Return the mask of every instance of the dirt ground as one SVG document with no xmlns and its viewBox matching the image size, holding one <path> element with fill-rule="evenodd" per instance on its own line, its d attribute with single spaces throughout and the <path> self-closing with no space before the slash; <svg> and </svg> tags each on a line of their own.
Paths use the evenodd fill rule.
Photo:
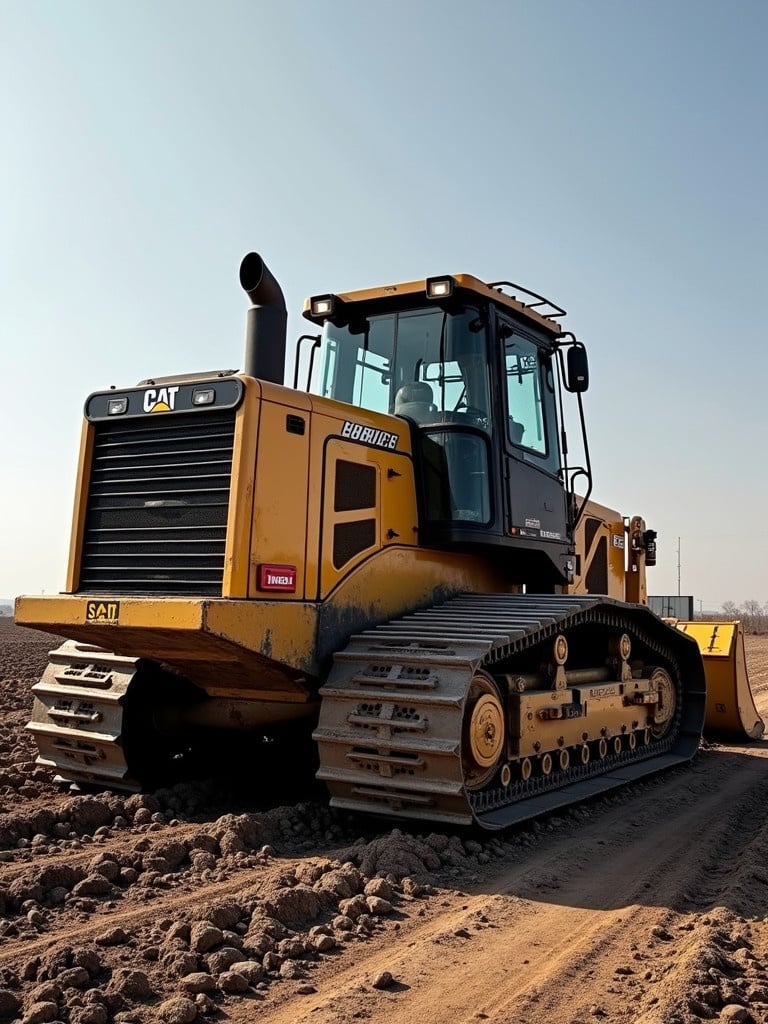
<svg viewBox="0 0 768 1024">
<path fill-rule="evenodd" d="M 498 836 L 398 829 L 332 813 L 321 798 L 265 809 L 210 783 L 183 784 L 149 795 L 69 794 L 34 763 L 34 748 L 23 728 L 31 706 L 31 690 L 55 641 L 0 620 L 0 1021 L 88 1024 L 210 1021 L 331 1024 L 335 1022 L 545 1024 L 604 1022 L 687 1024 L 709 1019 L 768 1023 L 768 743 L 705 745 L 692 765 Z M 751 678 L 761 712 L 768 718 L 768 637 L 749 637 L 746 646 Z M 253 779 L 262 796 L 269 779 Z"/>
</svg>

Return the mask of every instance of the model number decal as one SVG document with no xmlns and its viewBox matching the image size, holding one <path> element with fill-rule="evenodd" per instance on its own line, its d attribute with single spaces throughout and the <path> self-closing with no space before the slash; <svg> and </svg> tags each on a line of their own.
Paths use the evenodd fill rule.
<svg viewBox="0 0 768 1024">
<path fill-rule="evenodd" d="M 589 691 L 589 696 L 594 699 L 600 699 L 619 695 L 619 688 L 616 684 L 607 686 L 592 688 Z"/>
<path fill-rule="evenodd" d="M 397 446 L 399 435 L 367 426 L 351 421 L 344 421 L 341 433 L 343 437 L 384 448 L 394 450 Z"/>
<path fill-rule="evenodd" d="M 86 604 L 86 622 L 104 624 L 115 624 L 119 622 L 120 605 L 120 601 L 88 601 Z"/>
<path fill-rule="evenodd" d="M 614 534 L 612 538 L 613 545 L 614 547 L 624 549 L 624 535 L 616 535 Z"/>
</svg>

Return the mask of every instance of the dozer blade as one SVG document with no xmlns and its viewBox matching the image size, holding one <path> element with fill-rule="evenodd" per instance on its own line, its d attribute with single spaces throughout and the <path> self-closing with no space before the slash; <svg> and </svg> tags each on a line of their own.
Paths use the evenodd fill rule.
<svg viewBox="0 0 768 1024">
<path fill-rule="evenodd" d="M 703 657 L 707 685 L 705 724 L 705 734 L 728 735 L 757 740 L 763 736 L 765 726 L 754 700 L 747 671 L 743 628 L 740 621 L 725 622 L 679 621 L 676 626 L 696 641 Z"/>
</svg>

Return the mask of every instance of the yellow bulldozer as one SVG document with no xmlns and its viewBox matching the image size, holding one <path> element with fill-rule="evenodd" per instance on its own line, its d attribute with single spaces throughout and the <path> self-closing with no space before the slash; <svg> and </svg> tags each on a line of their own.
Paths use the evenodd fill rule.
<svg viewBox="0 0 768 1024">
<path fill-rule="evenodd" d="M 628 520 L 590 500 L 592 481 L 581 395 L 590 383 L 586 349 L 562 324 L 564 309 L 518 285 L 460 274 L 310 298 L 303 313 L 316 332 L 298 339 L 293 387 L 283 386 L 287 313 L 281 288 L 259 255 L 250 252 L 240 267 L 240 282 L 250 299 L 244 369 L 145 379 L 137 386 L 94 393 L 86 400 L 66 589 L 59 595 L 18 598 L 16 622 L 66 637 L 34 690 L 33 731 L 41 760 L 66 781 L 132 789 L 160 780 L 169 760 L 213 729 L 249 730 L 258 737 L 310 727 L 332 804 L 352 811 L 497 829 L 693 758 L 705 725 L 755 737 L 763 732 L 746 677 L 742 638 L 735 624 L 667 624 L 646 607 L 646 567 L 655 561 L 655 535 L 638 516 Z M 569 464 L 566 409 L 582 436 L 583 465 Z M 254 777 L 253 786 L 269 791 L 270 778 Z"/>
</svg>

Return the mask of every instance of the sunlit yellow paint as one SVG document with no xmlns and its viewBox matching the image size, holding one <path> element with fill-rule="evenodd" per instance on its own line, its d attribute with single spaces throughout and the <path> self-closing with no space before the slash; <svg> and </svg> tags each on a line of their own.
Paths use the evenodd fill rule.
<svg viewBox="0 0 768 1024">
<path fill-rule="evenodd" d="M 259 420 L 261 383 L 253 378 L 241 377 L 244 388 L 244 399 L 236 414 L 235 432 L 222 590 L 224 597 L 242 598 L 247 597 L 254 495 L 254 473 L 260 425 Z"/>
<path fill-rule="evenodd" d="M 577 594 L 587 593 L 586 579 L 592 559 L 598 555 L 601 539 L 605 538 L 605 548 L 607 559 L 607 596 L 620 600 L 628 600 L 625 593 L 626 581 L 625 567 L 626 545 L 624 521 L 620 513 L 589 499 L 577 527 L 575 541 L 576 552 L 580 569 L 571 585 L 567 588 L 567 592 Z M 587 546 L 586 533 L 587 522 L 591 519 L 599 521 L 599 525 Z"/>
<path fill-rule="evenodd" d="M 84 535 L 84 526 L 87 508 L 88 491 L 92 465 L 95 431 L 93 426 L 85 419 L 82 423 L 80 448 L 72 522 L 66 588 L 67 592 L 73 593 L 78 587 L 82 558 L 82 539 Z"/>
<path fill-rule="evenodd" d="M 705 727 L 708 731 L 733 734 L 756 739 L 762 736 L 764 728 L 762 720 L 754 702 L 747 671 L 743 628 L 740 622 L 689 622 L 678 622 L 676 627 L 696 641 L 703 658 L 706 678 L 707 690 Z"/>
<path fill-rule="evenodd" d="M 417 607 L 422 607 L 461 592 L 494 593 L 514 592 L 520 589 L 510 585 L 502 571 L 487 561 L 470 555 L 391 545 L 359 565 L 347 575 L 326 601 L 330 609 L 361 609 L 368 615 L 371 624 L 383 621 Z"/>
<path fill-rule="evenodd" d="M 361 409 L 353 409 L 342 403 L 312 396 L 312 428 L 310 445 L 309 510 L 318 509 L 317 517 L 308 516 L 306 596 L 310 598 L 325 597 L 343 577 L 378 549 L 392 543 L 415 544 L 417 520 L 410 438 L 407 422 L 394 416 Z M 336 512 L 334 508 L 334 467 L 338 459 L 374 466 L 377 474 L 377 506 L 370 511 Z M 376 522 L 376 538 L 374 544 L 337 569 L 333 565 L 333 531 L 336 523 L 374 518 Z M 396 449 L 386 449 L 343 438 L 342 432 L 346 421 L 397 435 Z M 390 469 L 401 476 L 388 476 Z M 398 536 L 388 536 L 390 529 Z"/>
<path fill-rule="evenodd" d="M 311 421 L 311 404 L 308 395 L 280 386 L 262 382 L 259 432 L 264 441 L 258 448 L 255 469 L 255 498 L 253 508 L 248 593 L 250 598 L 280 601 L 295 601 L 304 598 L 307 555 L 307 533 L 316 520 L 316 515 L 308 513 L 307 499 Z M 265 593 L 258 588 L 258 568 L 261 563 L 275 563 L 295 566 L 297 571 L 296 592 Z M 289 433 L 286 424 L 288 415 L 299 417 L 305 421 L 305 434 Z"/>
</svg>

